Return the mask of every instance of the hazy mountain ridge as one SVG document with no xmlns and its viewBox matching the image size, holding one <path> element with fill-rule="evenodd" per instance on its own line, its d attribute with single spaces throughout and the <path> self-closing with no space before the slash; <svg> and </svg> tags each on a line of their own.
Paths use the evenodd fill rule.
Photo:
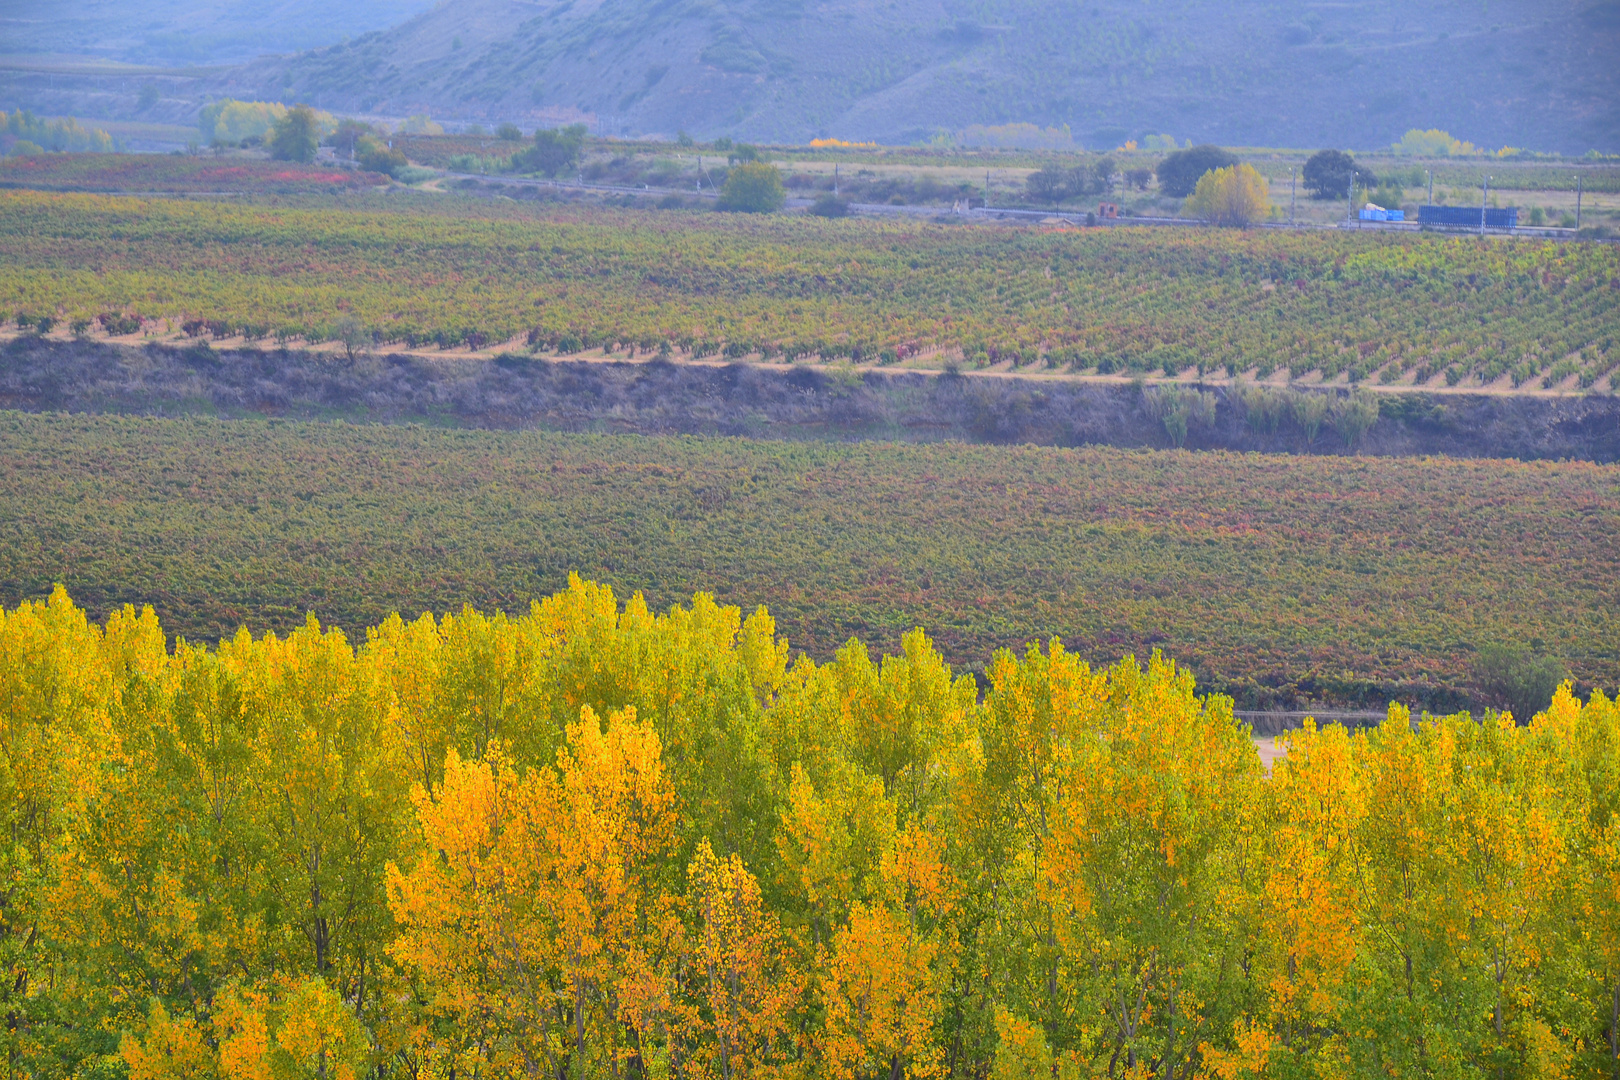
<svg viewBox="0 0 1620 1080">
<path fill-rule="evenodd" d="M 227 4 L 198 0 L 10 0 L 0 18 L 0 52 L 66 54 L 157 66 L 234 63 L 260 56 L 331 44 L 374 29 L 390 27 L 431 6 L 435 0 L 343 0 L 339 4 L 317 0 L 233 0 Z"/>
<path fill-rule="evenodd" d="M 390 30 L 368 33 L 350 43 L 243 65 L 210 87 L 220 93 L 301 100 L 339 111 L 539 123 L 584 118 L 605 131 L 799 141 L 820 135 L 899 142 L 978 124 L 1068 125 L 1082 144 L 1100 146 L 1151 132 L 1236 144 L 1369 147 L 1389 143 L 1409 127 L 1442 127 L 1484 146 L 1517 145 L 1574 152 L 1620 144 L 1620 2 L 1501 0 L 1487 5 L 1379 0 L 1337 4 L 1242 0 L 1219 9 L 1189 0 L 1156 3 L 921 0 L 450 0 Z"/>
</svg>

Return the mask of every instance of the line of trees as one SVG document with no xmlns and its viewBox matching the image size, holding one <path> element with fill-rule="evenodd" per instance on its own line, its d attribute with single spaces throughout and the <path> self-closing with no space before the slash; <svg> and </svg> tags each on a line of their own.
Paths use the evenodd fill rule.
<svg viewBox="0 0 1620 1080">
<path fill-rule="evenodd" d="M 662 615 L 579 580 L 523 615 L 390 618 L 356 646 L 313 620 L 284 638 L 240 633 L 213 649 L 167 639 L 149 608 L 92 625 L 63 592 L 0 614 L 0 805 L 10 842 L 0 853 L 1 1046 L 11 1076 L 227 1080 L 305 1077 L 802 1078 L 1021 1077 L 1611 1076 L 1620 1060 L 1620 817 L 1620 707 L 1598 692 L 1584 705 L 1563 688 L 1530 725 L 1504 715 L 1411 720 L 1398 706 L 1377 730 L 1302 729 L 1269 777 L 1225 698 L 1196 696 L 1191 675 L 1157 656 L 1094 671 L 1056 642 L 994 657 L 985 688 L 950 671 L 919 629 L 881 660 L 853 640 L 828 665 L 793 659 L 763 608 L 747 618 L 703 595 Z"/>
</svg>

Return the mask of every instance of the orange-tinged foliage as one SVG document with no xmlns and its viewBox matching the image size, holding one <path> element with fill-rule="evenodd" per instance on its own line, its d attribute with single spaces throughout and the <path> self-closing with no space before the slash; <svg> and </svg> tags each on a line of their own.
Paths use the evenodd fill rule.
<svg viewBox="0 0 1620 1080">
<path fill-rule="evenodd" d="M 1190 674 L 1158 655 L 1094 671 L 1057 641 L 993 659 L 987 695 L 949 669 L 921 630 L 879 661 L 854 642 L 826 666 L 790 657 L 765 611 L 747 617 L 704 596 L 664 614 L 578 579 L 522 616 L 477 613 L 384 622 L 360 646 L 311 620 L 287 636 L 240 634 L 212 649 L 166 640 L 149 611 L 92 626 L 62 592 L 0 615 L 0 802 L 14 842 L 1 853 L 4 1044 L 14 1075 L 249 1080 L 324 1077 L 868 1080 L 951 1076 L 1067 1080 L 1089 1077 L 1608 1076 L 1620 1051 L 1620 707 L 1599 691 L 1582 703 L 1567 686 L 1527 725 L 1497 715 L 1412 718 L 1397 705 L 1376 731 L 1305 725 L 1268 777 L 1226 698 L 1197 695 Z"/>
</svg>

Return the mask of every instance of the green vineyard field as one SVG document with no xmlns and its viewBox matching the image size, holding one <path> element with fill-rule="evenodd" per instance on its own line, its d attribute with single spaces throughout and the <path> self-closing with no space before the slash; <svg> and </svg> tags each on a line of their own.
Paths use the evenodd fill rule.
<svg viewBox="0 0 1620 1080">
<path fill-rule="evenodd" d="M 565 353 L 596 348 L 897 363 L 941 348 L 969 365 L 1005 361 L 1100 372 L 1277 371 L 1404 385 L 1503 383 L 1610 389 L 1620 357 L 1620 248 L 1611 245 L 1423 236 L 1131 229 L 1077 231 L 954 227 L 937 224 L 515 205 L 358 196 L 342 206 L 273 206 L 16 192 L 0 194 L 0 313 L 24 324 L 46 317 L 93 332 L 101 315 L 204 335 L 317 342 L 357 331 L 376 344 L 484 347 L 509 342 Z"/>
<path fill-rule="evenodd" d="M 923 625 L 954 664 L 979 664 L 994 651 L 1055 633 L 1080 654 L 1105 659 L 1158 647 L 1192 668 L 1202 683 L 1253 705 L 1324 699 L 1380 705 L 1393 697 L 1441 707 L 1463 700 L 1474 649 L 1492 642 L 1530 643 L 1566 661 L 1582 686 L 1620 685 L 1620 467 L 1584 463 L 1291 457 L 1245 454 L 868 443 L 851 445 L 461 431 L 316 423 L 75 417 L 2 413 L 0 437 L 0 603 L 42 596 L 59 581 L 97 618 L 124 603 L 153 603 L 168 630 L 207 642 L 239 627 L 292 628 L 309 612 L 354 631 L 399 610 L 523 609 L 579 572 L 661 607 L 708 589 L 727 603 L 768 605 L 794 647 L 824 659 L 853 634 L 887 651 L 910 626 Z"/>
</svg>

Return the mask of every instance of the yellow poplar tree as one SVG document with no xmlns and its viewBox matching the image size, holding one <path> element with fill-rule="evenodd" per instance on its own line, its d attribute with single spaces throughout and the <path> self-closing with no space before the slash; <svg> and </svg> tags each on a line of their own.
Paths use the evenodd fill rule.
<svg viewBox="0 0 1620 1080">
<path fill-rule="evenodd" d="M 1265 179 L 1252 165 L 1241 163 L 1234 166 L 1208 171 L 1199 179 L 1193 193 L 1186 201 L 1184 212 L 1190 216 L 1206 220 L 1216 225 L 1246 227 L 1264 219 L 1270 212 L 1269 188 Z"/>
</svg>

